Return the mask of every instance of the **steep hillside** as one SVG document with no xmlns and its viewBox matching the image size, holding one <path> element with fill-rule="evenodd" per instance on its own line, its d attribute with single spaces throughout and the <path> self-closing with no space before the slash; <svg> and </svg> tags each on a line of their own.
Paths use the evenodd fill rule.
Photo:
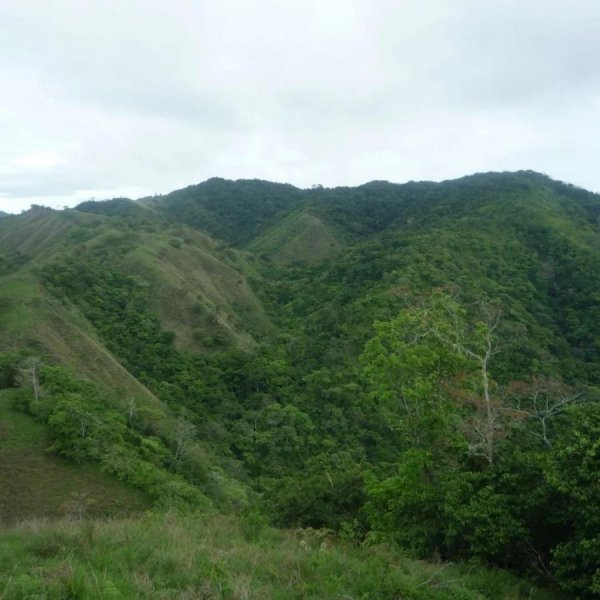
<svg viewBox="0 0 600 600">
<path fill-rule="evenodd" d="M 304 211 L 299 213 L 293 213 L 283 219 L 256 239 L 248 246 L 248 250 L 264 258 L 270 259 L 279 263 L 300 265 L 305 264 L 317 264 L 327 259 L 335 257 L 341 251 L 342 247 L 330 230 L 319 218 L 309 212 Z"/>
<path fill-rule="evenodd" d="M 69 213 L 62 213 L 41 207 L 35 207 L 18 216 L 11 216 L 3 220 L 0 229 L 0 247 L 5 261 L 9 261 L 9 268 L 15 269 L 30 261 L 34 261 L 45 253 L 55 251 L 71 233 L 84 219 Z"/>
<path fill-rule="evenodd" d="M 85 377 L 139 399 L 150 404 L 158 404 L 156 397 L 127 371 L 102 344 L 94 329 L 76 307 L 59 301 L 42 286 L 31 273 L 21 273 L 0 278 L 0 311 L 1 351 L 8 352 L 26 351 L 47 356 L 53 362 L 67 366 L 80 376 Z"/>
<path fill-rule="evenodd" d="M 198 350 L 219 347 L 254 348 L 257 338 L 272 327 L 247 282 L 245 273 L 253 271 L 241 253 L 218 248 L 207 236 L 197 232 L 160 224 L 146 214 L 132 222 L 117 215 L 109 217 L 77 211 L 58 211 L 36 208 L 24 214 L 7 218 L 5 227 L 0 230 L 0 251 L 4 259 L 4 275 L 0 276 L 0 353 L 14 360 L 15 369 L 30 357 L 38 357 L 43 365 L 63 365 L 74 378 L 91 381 L 97 387 L 85 410 L 90 423 L 96 423 L 97 402 L 129 420 L 135 415 L 141 439 L 157 436 L 163 441 L 153 450 L 163 455 L 158 466 L 164 468 L 172 444 L 177 452 L 177 433 L 181 420 L 177 406 L 170 406 L 133 373 L 114 345 L 104 335 L 90 301 L 80 302 L 76 289 L 93 293 L 101 288 L 106 300 L 114 294 L 113 284 L 119 280 L 138 290 L 150 319 L 169 332 L 169 343 L 180 349 Z M 225 502 L 234 497 L 243 503 L 244 490 L 222 471 L 222 458 L 215 456 L 205 443 L 197 442 L 187 458 L 197 485 L 199 469 L 203 469 L 204 487 Z M 146 491 L 149 483 L 128 474 L 110 458 L 110 448 L 106 447 L 101 455 L 89 450 L 106 469 Z M 47 410 L 28 399 L 22 406 L 41 421 L 54 418 Z M 68 291 L 51 284 L 50 273 L 58 273 L 73 286 Z M 60 391 L 47 388 L 47 401 L 55 403 Z M 26 516 L 28 512 L 19 513 L 18 502 L 9 511 L 16 516 Z M 65 481 L 66 489 L 77 488 L 77 477 L 72 482 Z M 170 477 L 158 471 L 152 476 L 156 480 Z M 68 479 L 77 469 L 62 472 Z M 150 447 L 140 459 L 148 460 Z M 44 370 L 39 376 L 44 391 Z M 62 453 L 73 458 L 71 449 Z"/>
<path fill-rule="evenodd" d="M 541 351 L 540 364 L 560 358 L 567 370 L 586 368 L 586 376 L 596 381 L 598 370 L 598 308 L 596 292 L 600 287 L 600 230 L 593 208 L 599 205 L 598 197 L 551 181 L 536 175 L 525 174 L 514 177 L 496 175 L 468 178 L 425 189 L 423 204 L 387 203 L 388 217 L 369 227 L 380 231 L 352 247 L 335 263 L 289 276 L 285 271 L 273 291 L 275 301 L 282 305 L 286 314 L 295 314 L 306 327 L 314 320 L 323 327 L 323 314 L 336 318 L 323 333 L 329 352 L 338 337 L 349 341 L 360 333 L 367 336 L 374 319 L 386 306 L 390 317 L 400 294 L 421 293 L 436 287 L 452 285 L 468 304 L 484 299 L 502 302 L 506 315 L 505 323 L 528 327 L 530 338 L 540 343 L 510 349 L 511 373 L 518 361 L 513 353 L 533 355 Z M 364 228 L 372 207 L 369 202 L 355 204 L 349 201 L 347 223 L 359 215 Z M 586 203 L 573 200 L 578 194 L 586 197 Z M 317 329 L 309 334 L 311 339 L 320 334 Z M 360 337 L 357 352 L 363 348 Z M 331 209 L 323 203 L 325 213 Z"/>
<path fill-rule="evenodd" d="M 12 393 L 20 385 L 21 407 L 48 428 L 56 452 L 69 459 L 95 463 L 147 493 L 156 504 L 260 511 L 275 525 L 321 528 L 359 544 L 381 538 L 416 557 L 469 560 L 505 567 L 556 585 L 568 594 L 591 598 L 597 586 L 600 490 L 597 481 L 600 402 L 600 197 L 533 172 L 479 174 L 450 182 L 394 184 L 376 181 L 354 188 L 302 190 L 269 182 L 212 180 L 162 197 L 87 203 L 62 212 L 39 209 L 0 220 L 0 332 L 4 385 Z M 33 400 L 32 361 L 41 356 L 40 397 Z"/>
<path fill-rule="evenodd" d="M 290 185 L 279 184 L 258 180 L 244 180 L 230 181 L 214 178 L 203 183 L 172 192 L 164 196 L 157 196 L 143 199 L 138 202 L 169 220 L 191 226 L 207 232 L 217 238 L 235 246 L 244 245 L 288 213 L 300 202 L 303 196 L 302 191 Z"/>
<path fill-rule="evenodd" d="M 270 330 L 270 323 L 246 280 L 255 270 L 242 253 L 220 247 L 208 237 L 192 230 L 161 223 L 144 209 L 138 208 L 140 215 L 132 218 L 127 204 L 126 214 L 122 214 L 122 200 L 115 209 L 96 208 L 97 203 L 89 202 L 84 205 L 85 212 L 74 210 L 59 212 L 46 209 L 34 209 L 18 216 L 8 218 L 0 229 L 0 257 L 5 273 L 17 273 L 23 278 L 51 263 L 100 260 L 116 270 L 137 276 L 141 284 L 152 288 L 151 300 L 152 310 L 158 314 L 165 329 L 175 332 L 175 343 L 179 348 L 195 350 L 222 345 L 232 345 L 248 349 L 255 344 L 255 336 L 260 337 Z M 44 291 L 37 289 L 33 295 L 39 297 Z"/>
<path fill-rule="evenodd" d="M 256 346 L 256 338 L 260 339 L 271 330 L 270 322 L 248 281 L 248 277 L 256 270 L 244 255 L 234 250 L 218 248 L 210 238 L 198 232 L 174 229 L 170 231 L 171 235 L 160 237 L 152 234 L 143 236 L 135 249 L 122 259 L 123 269 L 144 279 L 152 291 L 151 308 L 158 316 L 164 328 L 175 333 L 175 343 L 178 348 L 186 350 L 231 346 L 249 350 Z"/>
<path fill-rule="evenodd" d="M 13 407 L 18 398 L 14 390 L 0 390 L 0 525 L 29 518 L 79 516 L 87 515 L 120 516 L 133 512 L 140 512 L 150 507 L 150 501 L 144 494 L 103 472 L 94 464 L 74 464 L 65 461 L 47 451 L 52 442 L 50 433 L 43 425 Z"/>
</svg>

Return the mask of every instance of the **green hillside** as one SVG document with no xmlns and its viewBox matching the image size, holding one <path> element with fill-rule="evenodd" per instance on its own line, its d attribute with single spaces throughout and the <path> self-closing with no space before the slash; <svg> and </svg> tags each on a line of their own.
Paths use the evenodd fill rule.
<svg viewBox="0 0 600 600">
<path fill-rule="evenodd" d="M 0 229 L 0 264 L 4 264 L 4 273 L 25 277 L 36 276 L 49 264 L 71 263 L 76 270 L 88 261 L 100 261 L 137 278 L 141 285 L 152 287 L 152 309 L 159 314 L 167 329 L 176 332 L 176 344 L 181 348 L 196 350 L 224 343 L 248 349 L 255 344 L 254 337 L 264 335 L 270 328 L 270 321 L 245 280 L 256 270 L 242 252 L 221 247 L 201 233 L 158 221 L 143 208 L 139 218 L 108 209 L 109 217 L 93 206 L 101 202 L 88 202 L 83 205 L 85 212 L 74 210 L 60 212 L 47 209 L 33 209 L 21 215 L 8 218 Z M 36 298 L 46 292 L 37 289 Z"/>
<path fill-rule="evenodd" d="M 76 464 L 65 461 L 46 451 L 51 444 L 50 432 L 41 424 L 14 408 L 17 397 L 13 390 L 1 390 L 0 398 L 0 522 L 5 523 L 28 518 L 78 516 L 119 515 L 146 510 L 150 507 L 150 503 L 143 493 L 102 472 L 95 463 Z"/>
<path fill-rule="evenodd" d="M 291 265 L 316 264 L 333 257 L 339 254 L 342 247 L 330 230 L 319 218 L 307 211 L 291 214 L 282 219 L 279 223 L 251 242 L 248 249 L 264 259 L 270 259 L 277 262 Z"/>
<path fill-rule="evenodd" d="M 52 458 L 75 472 L 101 467 L 103 482 L 145 496 L 159 508 L 200 511 L 210 520 L 222 512 L 250 514 L 277 527 L 314 530 L 358 546 L 368 562 L 380 560 L 366 548 L 380 543 L 413 560 L 477 564 L 479 568 L 502 568 L 563 597 L 593 598 L 600 593 L 600 489 L 598 485 L 600 424 L 600 197 L 534 172 L 480 174 L 448 182 L 370 183 L 355 188 L 309 189 L 260 181 L 214 179 L 172 193 L 135 202 L 125 199 L 87 203 L 65 211 L 37 208 L 0 220 L 0 344 L 3 394 L 17 397 L 23 420 L 46 432 Z M 405 590 L 399 578 L 391 588 L 311 588 L 305 597 L 438 597 L 429 585 L 418 585 L 419 574 Z M 523 597 L 519 591 L 486 594 L 460 579 L 465 589 L 444 597 Z M 292 597 L 302 588 L 272 580 L 271 597 Z M 134 588 L 127 573 L 105 575 L 123 593 Z M 355 556 L 342 543 L 338 560 L 349 568 Z M 228 571 L 228 592 L 207 592 L 206 597 L 237 597 Z M 248 577 L 247 565 L 220 564 L 223 569 Z M 261 573 L 253 593 L 269 597 Z M 320 572 L 301 567 L 303 582 Z M 81 485 L 65 475 L 66 490 Z M 92 584 L 81 573 L 83 589 Z"/>
<path fill-rule="evenodd" d="M 235 246 L 242 245 L 250 241 L 291 211 L 302 201 L 303 195 L 302 191 L 290 185 L 279 184 L 258 180 L 244 180 L 230 181 L 218 178 L 212 178 L 205 182 L 172 192 L 164 196 L 157 196 L 139 200 L 140 204 L 151 209 L 166 219 L 175 222 L 183 223 L 207 232 L 212 236 Z"/>
<path fill-rule="evenodd" d="M 79 380 L 89 380 L 94 387 L 93 394 L 85 399 L 83 413 L 90 423 L 115 428 L 108 423 L 104 424 L 107 408 L 115 412 L 115 419 L 137 420 L 126 425 L 139 438 L 131 440 L 126 437 L 122 443 L 107 445 L 98 456 L 97 448 L 83 451 L 86 460 L 99 461 L 103 469 L 145 491 L 156 500 L 162 486 L 183 485 L 174 495 L 190 496 L 179 475 L 172 476 L 169 471 L 189 469 L 189 477 L 222 502 L 244 502 L 244 486 L 232 481 L 222 468 L 223 459 L 216 457 L 204 441 L 191 444 L 185 461 L 181 457 L 175 470 L 169 465 L 173 444 L 176 450 L 180 419 L 177 407 L 171 408 L 127 368 L 102 337 L 89 305 L 76 302 L 76 295 L 63 293 L 49 285 L 48 273 L 59 272 L 64 277 L 72 276 L 75 288 L 93 292 L 90 282 L 98 273 L 93 270 L 102 264 L 97 284 L 109 292 L 115 268 L 128 286 L 146 292 L 156 283 L 157 293 L 147 294 L 147 302 L 174 330 L 166 334 L 170 342 L 180 347 L 192 346 L 196 350 L 221 344 L 251 348 L 256 345 L 255 337 L 271 326 L 260 305 L 244 283 L 245 275 L 237 269 L 237 265 L 245 266 L 244 259 L 233 252 L 225 254 L 214 250 L 214 243 L 200 233 L 189 231 L 184 242 L 180 230 L 142 220 L 133 223 L 77 211 L 60 212 L 37 208 L 7 220 L 7 228 L 0 230 L 0 248 L 5 258 L 5 275 L 0 278 L 0 351 L 17 366 L 28 356 L 40 357 L 43 366 L 62 365 L 69 371 L 63 376 L 76 388 Z M 116 459 L 115 452 L 130 452 L 141 443 L 146 444 L 138 455 L 150 471 L 142 480 Z M 53 417 L 44 406 L 25 406 L 26 411 L 45 422 Z M 47 389 L 48 402 L 63 396 L 60 389 Z M 252 332 L 235 328 L 243 318 L 253 324 Z M 20 511 L 17 497 L 11 509 L 19 519 L 29 513 Z M 62 453 L 69 458 L 78 458 L 82 451 L 70 449 Z M 39 373 L 43 390 L 44 373 Z M 67 392 L 81 394 L 77 388 Z M 75 410 L 71 418 L 80 419 Z"/>
</svg>

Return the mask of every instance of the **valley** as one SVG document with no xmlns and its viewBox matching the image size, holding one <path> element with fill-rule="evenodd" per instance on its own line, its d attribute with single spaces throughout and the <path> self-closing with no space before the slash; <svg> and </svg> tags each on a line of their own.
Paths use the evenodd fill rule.
<svg viewBox="0 0 600 600">
<path fill-rule="evenodd" d="M 0 544 L 0 598 L 466 598 L 593 598 L 600 594 L 600 483 L 600 196 L 529 170 L 512 173 L 482 173 L 446 182 L 370 183 L 354 188 L 300 188 L 262 181 L 213 179 L 159 197 L 89 201 L 61 211 L 38 207 L 0 219 L 0 513 L 3 526 Z"/>
</svg>

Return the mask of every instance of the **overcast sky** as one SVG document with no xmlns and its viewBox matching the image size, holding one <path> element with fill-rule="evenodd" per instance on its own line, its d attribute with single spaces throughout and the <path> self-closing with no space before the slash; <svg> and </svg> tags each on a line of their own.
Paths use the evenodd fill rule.
<svg viewBox="0 0 600 600">
<path fill-rule="evenodd" d="M 600 1 L 592 0 L 144 0 L 0 0 L 0 210 L 18 212 L 33 203 L 55 206 L 71 205 L 91 197 L 138 196 L 165 192 L 213 177 L 270 179 L 304 187 L 360 184 L 377 178 L 394 181 L 447 179 L 479 171 L 531 169 L 600 192 Z"/>
</svg>

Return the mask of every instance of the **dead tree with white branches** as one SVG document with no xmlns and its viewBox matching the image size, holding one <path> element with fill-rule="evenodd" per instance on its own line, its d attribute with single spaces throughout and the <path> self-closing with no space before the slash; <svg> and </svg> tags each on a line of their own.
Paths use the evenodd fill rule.
<svg viewBox="0 0 600 600">
<path fill-rule="evenodd" d="M 18 372 L 19 372 L 24 385 L 31 385 L 35 400 L 38 401 L 40 394 L 39 369 L 42 363 L 38 357 L 31 356 L 23 360 L 18 366 Z"/>
<path fill-rule="evenodd" d="M 537 421 L 540 431 L 531 430 L 531 434 L 541 440 L 547 448 L 552 448 L 551 430 L 550 423 L 555 417 L 569 406 L 581 401 L 581 395 L 575 392 L 556 378 L 548 377 L 538 377 L 529 382 L 515 382 L 509 387 L 509 392 L 513 399 L 513 405 L 512 412 L 520 418 Z"/>
</svg>

